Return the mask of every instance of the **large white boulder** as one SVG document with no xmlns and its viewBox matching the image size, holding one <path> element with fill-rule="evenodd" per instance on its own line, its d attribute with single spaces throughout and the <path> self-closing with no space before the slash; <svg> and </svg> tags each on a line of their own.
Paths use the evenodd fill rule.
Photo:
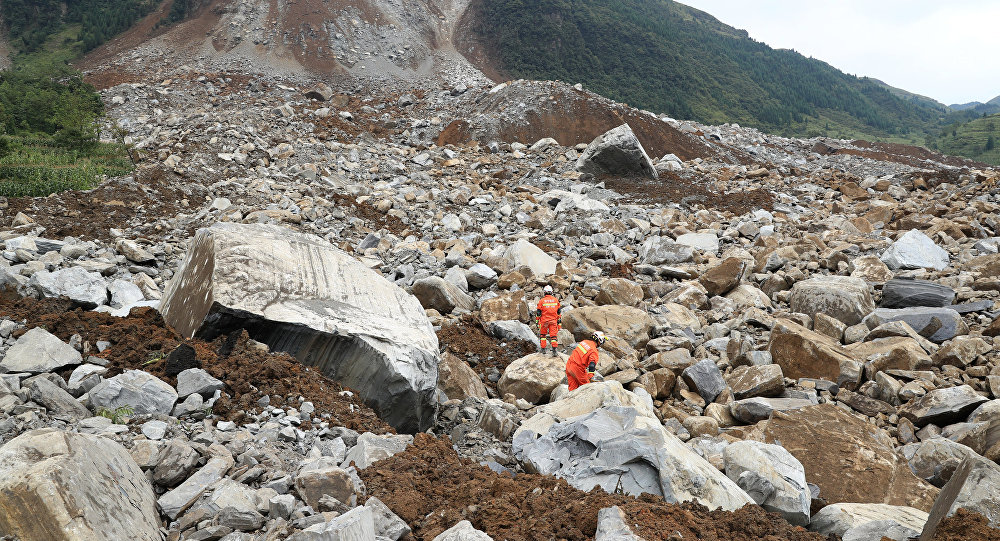
<svg viewBox="0 0 1000 541">
<path fill-rule="evenodd" d="M 780 446 L 747 440 L 734 443 L 726 447 L 723 455 L 726 475 L 740 486 L 760 505 L 769 511 L 777 512 L 794 525 L 805 526 L 809 524 L 811 496 L 806 483 L 805 471 L 801 463 L 785 449 Z"/>
<path fill-rule="evenodd" d="M 42 429 L 25 433 L 0 448 L 0 533 L 25 541 L 102 541 L 112 539 L 127 539 L 135 541 L 160 541 L 160 521 L 151 484 L 125 448 L 107 438 L 52 429 Z"/>
<path fill-rule="evenodd" d="M 893 243 L 881 256 L 881 260 L 891 269 L 909 269 L 928 268 L 936 270 L 944 270 L 949 264 L 950 260 L 948 252 L 935 244 L 931 238 L 917 230 L 910 230 Z"/>
<path fill-rule="evenodd" d="M 433 328 L 418 300 L 359 261 L 320 238 L 273 225 L 220 223 L 197 232 L 183 265 L 165 291 L 160 308 L 165 320 L 183 335 L 211 339 L 244 327 L 255 340 L 268 344 L 272 351 L 288 352 L 302 362 L 319 368 L 324 374 L 352 388 L 386 420 L 398 430 L 409 432 L 424 430 L 433 423 L 434 395 L 437 380 L 438 344 Z"/>
<path fill-rule="evenodd" d="M 66 366 L 78 365 L 82 363 L 82 355 L 71 346 L 41 327 L 35 327 L 23 334 L 7 351 L 0 363 L 0 367 L 9 372 L 43 373 L 53 371 Z"/>
<path fill-rule="evenodd" d="M 863 279 L 840 276 L 823 276 L 797 282 L 791 290 L 790 305 L 793 312 L 805 313 L 812 317 L 819 313 L 823 313 L 840 321 L 849 326 L 857 324 L 876 308 L 868 285 Z"/>
<path fill-rule="evenodd" d="M 551 275 L 555 273 L 557 260 L 547 254 L 540 248 L 524 239 L 520 239 L 507 248 L 506 253 L 506 257 L 510 262 L 514 268 L 525 266 L 529 267 L 534 275 L 542 277 Z"/>
<path fill-rule="evenodd" d="M 645 415 L 632 407 L 606 407 L 585 415 L 552 425 L 546 433 L 536 439 L 527 432 L 520 432 L 513 442 L 514 453 L 528 470 L 565 479 L 576 488 L 586 491 L 599 487 L 609 493 L 619 489 L 630 495 L 649 493 L 673 503 L 693 500 L 714 509 L 735 510 L 754 501 L 740 487 L 667 430 L 656 418 Z"/>
</svg>

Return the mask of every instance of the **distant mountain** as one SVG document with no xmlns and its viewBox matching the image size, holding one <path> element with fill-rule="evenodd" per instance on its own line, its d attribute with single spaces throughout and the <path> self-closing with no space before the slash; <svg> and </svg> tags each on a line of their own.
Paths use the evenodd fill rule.
<svg viewBox="0 0 1000 541">
<path fill-rule="evenodd" d="M 846 74 L 828 64 L 790 50 L 776 50 L 704 12 L 669 0 L 538 0 L 473 0 L 470 8 L 472 24 L 461 51 L 474 47 L 479 52 L 473 60 L 509 77 L 562 80 L 581 83 L 611 98 L 680 118 L 691 118 L 710 123 L 738 122 L 781 133 L 803 135 L 865 136 L 876 138 L 911 138 L 914 143 L 937 131 L 939 120 L 948 110 L 935 100 L 892 88 L 879 81 Z"/>
<path fill-rule="evenodd" d="M 163 0 L 0 0 L 0 6 L 8 34 L 9 46 L 13 52 L 24 55 L 43 52 L 54 53 L 62 61 L 70 60 L 94 48 L 129 28 L 138 20 L 153 10 Z"/>
</svg>

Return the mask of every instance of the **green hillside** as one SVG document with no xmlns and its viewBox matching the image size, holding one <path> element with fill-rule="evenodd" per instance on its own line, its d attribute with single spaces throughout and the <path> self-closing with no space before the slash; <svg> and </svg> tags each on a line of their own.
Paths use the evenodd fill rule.
<svg viewBox="0 0 1000 541">
<path fill-rule="evenodd" d="M 993 164 L 1000 164 L 1000 113 L 961 123 L 953 124 L 944 128 L 929 146 L 944 153 L 963 156 Z"/>
<path fill-rule="evenodd" d="M 49 52 L 48 56 L 63 61 L 72 59 L 96 47 L 132 26 L 138 20 L 149 13 L 159 4 L 159 0 L 0 0 L 0 7 L 11 45 L 20 55 L 39 55 Z"/>
<path fill-rule="evenodd" d="M 863 137 L 920 144 L 939 133 L 946 110 L 942 104 L 894 89 L 877 80 L 848 75 L 823 62 L 789 50 L 777 50 L 749 38 L 746 32 L 727 26 L 706 13 L 669 0 L 622 0 L 614 2 L 599 0 L 473 0 L 478 20 L 473 32 L 493 55 L 501 70 L 514 77 L 582 82 L 589 88 L 614 99 L 680 118 L 691 118 L 708 123 L 736 122 L 787 135 Z"/>
</svg>

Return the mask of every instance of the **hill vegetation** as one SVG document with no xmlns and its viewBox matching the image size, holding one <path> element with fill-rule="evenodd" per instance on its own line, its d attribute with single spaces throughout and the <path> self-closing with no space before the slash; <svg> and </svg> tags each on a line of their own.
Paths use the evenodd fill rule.
<svg viewBox="0 0 1000 541">
<path fill-rule="evenodd" d="M 690 118 L 706 123 L 735 122 L 786 135 L 807 136 L 858 137 L 916 144 L 934 140 L 944 126 L 980 117 L 980 110 L 954 111 L 934 100 L 891 87 L 878 80 L 848 75 L 819 60 L 808 58 L 792 50 L 774 49 L 750 38 L 746 32 L 723 24 L 708 14 L 670 0 L 623 0 L 615 3 L 596 0 L 473 0 L 477 23 L 472 31 L 491 54 L 500 71 L 514 77 L 580 82 L 597 92 L 629 104 L 679 118 Z"/>
<path fill-rule="evenodd" d="M 955 123 L 944 128 L 935 139 L 929 140 L 929 147 L 947 154 L 960 155 L 988 163 L 1000 164 L 1000 114 L 993 114 L 962 123 Z"/>
<path fill-rule="evenodd" d="M 12 47 L 22 54 L 38 53 L 54 37 L 58 38 L 56 45 L 76 56 L 91 50 L 130 27 L 138 20 L 152 11 L 159 4 L 158 0 L 1 0 L 5 19 Z"/>
<path fill-rule="evenodd" d="M 97 120 L 103 113 L 103 104 L 94 89 L 83 81 L 80 74 L 63 65 L 25 65 L 0 73 L 0 196 L 46 195 L 67 189 L 86 189 L 95 186 L 102 175 L 125 175 L 132 167 L 131 159 L 123 145 L 99 142 Z"/>
</svg>

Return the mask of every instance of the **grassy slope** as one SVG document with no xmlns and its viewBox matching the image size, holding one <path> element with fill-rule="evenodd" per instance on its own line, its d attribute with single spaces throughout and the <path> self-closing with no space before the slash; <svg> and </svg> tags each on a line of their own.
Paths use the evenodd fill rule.
<svg viewBox="0 0 1000 541">
<path fill-rule="evenodd" d="M 969 157 L 983 162 L 1000 165 L 1000 113 L 990 116 L 978 118 L 962 124 L 950 126 L 944 130 L 934 143 L 937 149 L 945 153 Z M 995 149 L 989 151 L 985 150 L 989 139 L 992 135 Z"/>
<path fill-rule="evenodd" d="M 845 138 L 862 138 L 918 145 L 932 145 L 944 126 L 979 118 L 983 110 L 953 111 L 935 100 L 886 85 L 879 80 L 850 76 L 827 64 L 789 50 L 775 50 L 703 12 L 669 0 L 532 0 L 473 0 L 479 23 L 471 30 L 479 42 L 486 44 L 501 72 L 517 77 L 581 82 L 601 94 L 632 105 L 681 118 L 691 118 L 711 124 L 734 122 L 789 136 L 827 136 Z"/>
</svg>

